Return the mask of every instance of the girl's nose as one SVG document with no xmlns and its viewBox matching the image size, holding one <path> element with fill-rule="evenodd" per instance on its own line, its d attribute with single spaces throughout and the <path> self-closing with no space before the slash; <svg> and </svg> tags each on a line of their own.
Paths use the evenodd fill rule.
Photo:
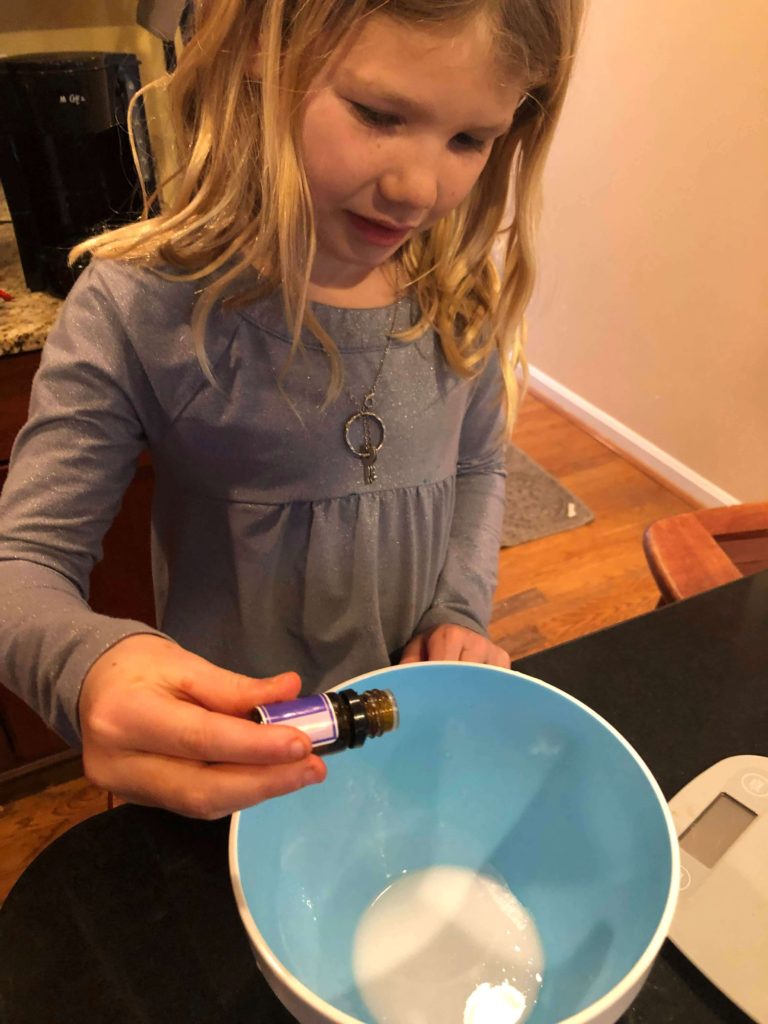
<svg viewBox="0 0 768 1024">
<path fill-rule="evenodd" d="M 379 178 L 378 187 L 387 209 L 402 211 L 402 220 L 410 222 L 421 222 L 436 204 L 438 196 L 438 177 L 434 170 L 425 163 L 414 162 L 405 163 L 396 169 L 392 168 L 383 173 Z"/>
</svg>

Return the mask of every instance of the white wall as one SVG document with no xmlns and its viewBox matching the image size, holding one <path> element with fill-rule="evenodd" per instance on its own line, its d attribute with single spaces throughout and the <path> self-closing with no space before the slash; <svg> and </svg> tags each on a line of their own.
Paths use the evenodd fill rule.
<svg viewBox="0 0 768 1024">
<path fill-rule="evenodd" d="M 572 88 L 547 172 L 540 249 L 540 279 L 529 316 L 529 352 L 534 386 L 704 504 L 768 499 L 768 3 L 760 0 L 592 0 Z"/>
</svg>

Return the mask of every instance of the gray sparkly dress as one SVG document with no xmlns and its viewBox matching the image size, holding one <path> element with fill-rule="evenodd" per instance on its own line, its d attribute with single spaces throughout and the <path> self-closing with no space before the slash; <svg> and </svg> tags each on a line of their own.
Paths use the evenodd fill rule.
<svg viewBox="0 0 768 1024">
<path fill-rule="evenodd" d="M 97 615 L 87 605 L 89 575 L 143 449 L 151 450 L 156 478 L 151 531 L 158 631 L 218 665 L 257 677 L 294 669 L 302 676 L 303 692 L 314 692 L 390 663 L 413 635 L 441 623 L 458 623 L 484 634 L 496 577 L 504 488 L 498 360 L 472 382 L 459 378 L 447 367 L 432 329 L 415 342 L 392 342 L 377 389 L 375 410 L 387 426 L 373 484 L 364 482 L 363 466 L 344 444 L 343 424 L 376 376 L 395 308 L 349 309 L 314 304 L 315 314 L 340 347 L 346 383 L 340 398 L 323 408 L 329 362 L 319 342 L 305 329 L 305 350 L 282 376 L 290 346 L 280 294 L 240 311 L 217 310 L 209 322 L 205 349 L 219 386 L 209 383 L 195 353 L 189 327 L 195 284 L 166 280 L 146 268 L 97 260 L 78 279 L 49 337 L 33 388 L 29 421 L 18 436 L 0 506 L 0 677 L 73 745 L 79 745 L 78 698 L 83 677 L 96 658 L 128 634 L 156 632 L 143 623 Z M 417 319 L 411 298 L 398 305 L 395 330 Z"/>
</svg>

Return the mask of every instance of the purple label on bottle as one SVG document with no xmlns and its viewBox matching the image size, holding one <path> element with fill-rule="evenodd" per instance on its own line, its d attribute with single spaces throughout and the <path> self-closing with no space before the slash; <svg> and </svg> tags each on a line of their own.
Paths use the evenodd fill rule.
<svg viewBox="0 0 768 1024">
<path fill-rule="evenodd" d="M 308 735 L 314 747 L 330 744 L 338 738 L 338 723 L 329 699 L 324 693 L 289 701 L 257 706 L 265 723 L 287 725 L 300 729 Z"/>
</svg>

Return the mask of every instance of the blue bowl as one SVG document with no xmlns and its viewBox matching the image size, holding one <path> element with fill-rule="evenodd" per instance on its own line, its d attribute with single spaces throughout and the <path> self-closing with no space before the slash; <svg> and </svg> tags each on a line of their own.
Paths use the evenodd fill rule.
<svg viewBox="0 0 768 1024">
<path fill-rule="evenodd" d="M 404 875 L 437 865 L 452 865 L 503 880 L 536 923 L 544 955 L 543 985 L 527 1024 L 611 1024 L 635 998 L 669 929 L 677 898 L 679 858 L 675 829 L 667 805 L 652 775 L 629 744 L 605 721 L 581 703 L 550 685 L 518 673 L 473 664 L 432 662 L 381 670 L 344 684 L 360 690 L 375 687 L 391 689 L 400 707 L 399 730 L 329 759 L 326 783 L 248 809 L 234 816 L 230 836 L 230 867 L 237 904 L 259 965 L 279 998 L 302 1024 L 349 1024 L 376 1020 L 357 989 L 353 968 L 353 947 L 360 918 L 381 892 Z"/>
</svg>

